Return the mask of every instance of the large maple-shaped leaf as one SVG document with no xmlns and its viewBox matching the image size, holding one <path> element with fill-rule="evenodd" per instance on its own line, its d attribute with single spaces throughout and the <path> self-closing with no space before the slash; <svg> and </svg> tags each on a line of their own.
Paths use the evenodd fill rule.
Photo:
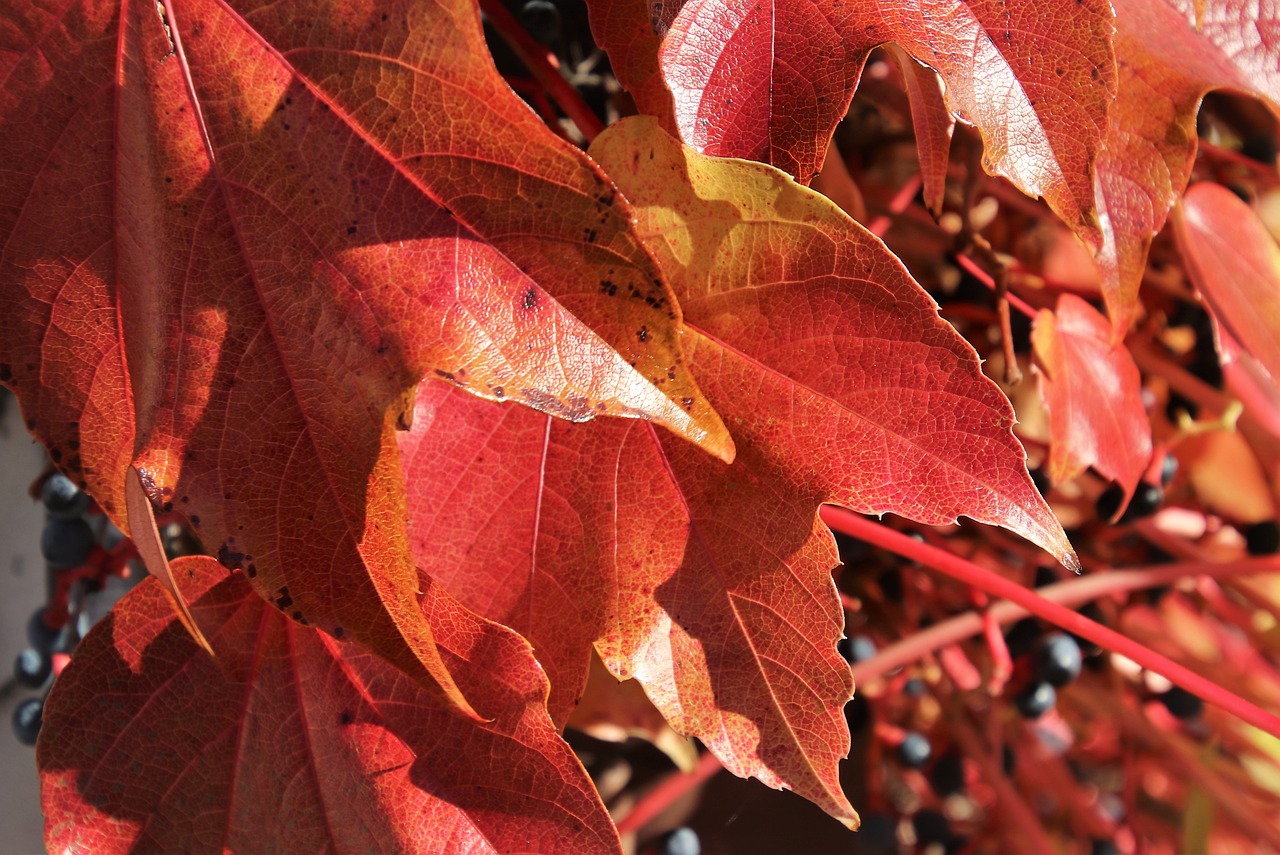
<svg viewBox="0 0 1280 855">
<path fill-rule="evenodd" d="M 1229 190 L 1213 183 L 1199 183 L 1187 191 L 1174 222 L 1178 243 L 1191 278 L 1209 305 L 1215 318 L 1242 347 L 1246 354 L 1257 361 L 1274 381 L 1280 381 L 1280 247 L 1254 211 Z"/>
<path fill-rule="evenodd" d="M 464 691 L 497 715 L 486 724 L 463 720 L 429 697 L 418 685 L 377 657 L 287 620 L 253 594 L 243 574 L 230 574 L 209 558 L 195 558 L 175 563 L 183 592 L 218 658 L 207 656 L 177 623 L 162 587 L 150 579 L 133 591 L 85 638 L 48 699 L 38 752 L 48 850 L 73 853 L 219 852 L 619 853 L 616 833 L 587 775 L 544 712 L 545 680 L 525 643 L 512 633 L 469 614 L 434 586 L 423 601 L 439 631 L 437 639 Z"/>
<path fill-rule="evenodd" d="M 1124 487 L 1126 503 L 1144 474 L 1152 453 L 1151 429 L 1141 397 L 1141 376 L 1131 354 L 1122 343 L 1113 342 L 1108 320 L 1081 298 L 1066 293 L 1059 299 L 1057 311 L 1042 310 L 1033 321 L 1032 341 L 1041 378 L 1042 393 L 1050 416 L 1051 444 L 1047 470 L 1052 483 L 1060 483 L 1072 479 L 1090 465 Z"/>
<path fill-rule="evenodd" d="M 1115 91 L 1115 67 L 1111 49 L 1112 11 L 1108 2 L 1045 3 L 1034 0 L 947 2 L 917 0 L 871 3 L 844 3 L 821 0 L 768 4 L 747 0 L 689 0 L 656 4 L 634 0 L 595 0 L 591 5 L 597 40 L 610 51 L 614 69 L 645 112 L 664 117 L 682 139 L 704 153 L 762 160 L 784 169 L 806 184 L 820 166 L 835 124 L 844 117 L 869 51 L 891 41 L 940 73 L 946 83 L 946 102 L 957 116 L 976 125 L 984 137 L 986 167 L 1048 203 L 1084 235 L 1098 229 L 1093 200 L 1093 165 L 1106 131 L 1106 115 Z"/>
<path fill-rule="evenodd" d="M 1117 0 L 1115 45 L 1119 74 L 1118 93 L 1110 116 L 1105 149 L 1098 161 L 1096 188 L 1098 210 L 1102 215 L 1104 241 L 1098 256 L 1107 308 L 1119 339 L 1138 312 L 1137 294 L 1151 242 L 1188 183 L 1197 145 L 1195 117 L 1203 96 L 1213 88 L 1226 87 L 1261 97 L 1275 110 L 1280 110 L 1280 6 L 1271 0 Z"/>
<path fill-rule="evenodd" d="M 631 119 L 607 131 L 591 148 L 636 206 L 640 229 L 686 307 L 687 349 L 703 387 L 734 432 L 739 457 L 728 466 L 634 421 L 567 426 L 534 414 L 423 388 L 413 430 L 401 438 L 411 490 L 411 537 L 419 560 L 469 606 L 526 634 L 553 680 L 553 710 L 567 710 L 585 680 L 590 638 L 617 677 L 637 677 L 676 730 L 702 739 L 733 772 L 797 791 L 848 823 L 857 821 L 839 786 L 835 768 L 849 747 L 842 707 L 852 688 L 847 665 L 836 652 L 843 614 L 829 573 L 838 558 L 830 535 L 816 517 L 819 504 L 830 500 L 870 514 L 890 511 L 937 524 L 962 514 L 1010 527 L 1073 563 L 1070 546 L 1026 473 L 1023 451 L 1012 436 L 1013 411 L 994 384 L 982 376 L 977 355 L 937 314 L 936 307 L 888 251 L 829 202 L 766 166 L 700 157 L 661 132 L 652 120 Z"/>
<path fill-rule="evenodd" d="M 499 78 L 486 55 L 477 10 L 465 0 L 439 4 L 182 0 L 169 4 L 80 0 L 48 9 L 24 1 L 4 7 L 0 152 L 0 301 L 0 379 L 17 391 L 30 424 L 63 468 L 76 473 L 122 524 L 124 472 L 133 461 L 157 506 L 185 513 L 210 549 L 298 619 L 371 645 L 407 669 L 426 669 L 454 696 L 414 599 L 418 582 L 403 533 L 403 490 L 392 432 L 405 396 L 423 376 L 439 376 L 488 398 L 517 400 L 573 421 L 609 414 L 649 417 L 730 458 L 733 444 L 685 369 L 679 347 L 679 313 L 657 268 L 631 229 L 629 208 L 595 166 L 541 125 Z"/>
</svg>

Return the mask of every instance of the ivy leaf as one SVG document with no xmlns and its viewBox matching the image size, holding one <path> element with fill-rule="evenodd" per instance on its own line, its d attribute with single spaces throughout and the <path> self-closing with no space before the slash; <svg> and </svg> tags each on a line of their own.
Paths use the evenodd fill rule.
<svg viewBox="0 0 1280 855">
<path fill-rule="evenodd" d="M 483 724 L 460 718 L 383 660 L 283 618 L 254 595 L 243 574 L 229 574 L 210 558 L 192 558 L 173 563 L 182 588 L 218 659 L 206 655 L 178 623 L 161 584 L 147 579 L 86 636 L 48 698 L 38 752 L 47 847 L 52 851 L 133 852 L 322 851 L 619 853 L 617 835 L 589 779 L 544 712 L 545 680 L 525 643 L 513 633 L 468 614 L 436 586 L 429 586 L 423 604 L 449 665 L 467 694 L 496 716 Z"/>
<path fill-rule="evenodd" d="M 553 682 L 553 712 L 581 695 L 591 639 L 615 677 L 636 677 L 676 731 L 700 738 L 733 773 L 797 791 L 849 825 L 858 822 L 838 783 L 837 764 L 850 745 L 842 709 L 852 690 L 849 667 L 836 651 L 844 616 L 830 575 L 838 554 L 816 511 L 828 500 L 868 513 L 893 512 L 939 525 L 964 514 L 1018 531 L 1073 565 L 1076 557 L 1026 471 L 1024 453 L 1012 435 L 1013 409 L 982 372 L 975 352 L 938 316 L 936 306 L 881 244 L 826 200 L 767 166 L 702 157 L 662 133 L 653 119 L 635 118 L 608 129 L 590 149 L 636 206 L 639 228 L 685 306 L 690 364 L 734 433 L 739 456 L 728 466 L 637 421 L 566 425 L 509 408 L 421 389 L 414 429 L 402 439 L 413 496 L 411 530 L 419 561 L 469 606 L 526 634 Z M 481 504 L 469 505 L 461 484 L 472 486 Z"/>
<path fill-rule="evenodd" d="M 807 184 L 819 167 L 835 126 L 846 114 L 865 59 L 873 47 L 892 42 L 943 76 L 949 109 L 983 133 L 985 168 L 1046 201 L 1065 221 L 1097 243 L 1098 222 L 1093 201 L 1093 166 L 1107 129 L 1107 113 L 1116 90 L 1110 3 L 1088 0 L 1070 4 L 1015 0 L 1000 3 L 903 0 L 887 4 L 840 3 L 823 0 L 764 5 L 747 0 L 688 0 L 657 5 L 637 0 L 595 0 L 591 5 L 597 41 L 609 51 L 619 80 L 632 92 L 642 112 L 666 117 L 667 127 L 702 153 L 755 159 L 775 165 Z"/>
<path fill-rule="evenodd" d="M 1274 36 L 1280 18 L 1273 3 L 1256 4 L 1242 0 L 1120 0 L 1116 4 L 1115 46 L 1120 78 L 1115 106 L 1111 111 L 1105 148 L 1098 161 L 1096 189 L 1098 211 L 1103 215 L 1103 243 L 1098 254 L 1104 296 L 1117 339 L 1122 338 L 1138 312 L 1137 296 L 1152 239 L 1163 227 L 1169 213 L 1187 186 L 1197 147 L 1195 117 L 1205 93 L 1224 86 L 1262 98 L 1275 111 L 1280 111 L 1280 40 Z M 1197 25 L 1197 4 L 1203 12 Z"/>
<path fill-rule="evenodd" d="M 1151 427 L 1142 403 L 1140 372 L 1124 343 L 1113 343 L 1109 321 L 1081 298 L 1066 293 L 1060 297 L 1056 312 L 1042 310 L 1033 321 L 1032 343 L 1040 373 L 1041 391 L 1050 416 L 1051 443 L 1047 475 L 1054 484 L 1069 481 L 1090 465 L 1123 487 L 1126 504 L 1145 472 L 1152 453 Z"/>
<path fill-rule="evenodd" d="M 631 229 L 629 208 L 599 169 L 543 126 L 503 83 L 486 56 L 477 10 L 466 1 L 423 5 L 404 0 L 358 9 L 342 3 L 184 0 L 165 5 L 78 0 L 57 17 L 27 2 L 6 5 L 4 29 L 19 41 L 5 56 L 9 95 L 1 106 L 0 301 L 15 308 L 0 315 L 0 380 L 17 391 L 29 424 L 62 468 L 82 478 L 111 515 L 127 526 L 122 490 L 129 465 L 136 466 L 156 507 L 185 513 L 211 553 L 252 576 L 255 587 L 294 617 L 377 650 L 470 710 L 442 666 L 415 600 L 418 582 L 403 529 L 404 499 L 393 433 L 406 397 L 423 377 L 440 377 L 490 399 L 517 400 L 571 421 L 612 414 L 651 418 L 729 460 L 733 443 L 687 372 L 679 347 L 679 313 L 659 270 Z M 465 113 L 472 131 L 463 136 L 437 117 Z M 672 376 L 660 391 L 648 379 Z"/>
<path fill-rule="evenodd" d="M 1174 219 L 1175 233 L 1192 280 L 1211 308 L 1214 316 L 1274 380 L 1280 379 L 1280 248 L 1253 209 L 1224 187 L 1209 183 L 1198 183 L 1188 190 Z"/>
</svg>

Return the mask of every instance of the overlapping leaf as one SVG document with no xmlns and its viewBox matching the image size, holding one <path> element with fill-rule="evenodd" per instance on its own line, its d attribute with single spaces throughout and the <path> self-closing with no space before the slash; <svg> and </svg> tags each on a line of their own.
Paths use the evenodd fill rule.
<svg viewBox="0 0 1280 855">
<path fill-rule="evenodd" d="M 1204 95 L 1213 88 L 1227 87 L 1261 97 L 1275 110 L 1280 110 L 1280 7 L 1272 0 L 1117 0 L 1115 47 L 1120 76 L 1116 102 L 1110 116 L 1105 149 L 1098 162 L 1096 193 L 1103 224 L 1103 244 L 1098 258 L 1103 276 L 1103 293 L 1118 338 L 1130 326 L 1138 309 L 1137 294 L 1151 242 L 1187 185 L 1196 150 L 1195 116 Z"/>
<path fill-rule="evenodd" d="M 883 246 L 821 197 L 766 166 L 705 158 L 684 149 L 648 119 L 632 119 L 606 132 L 591 149 L 636 206 L 639 227 L 685 305 L 691 365 L 736 438 L 738 458 L 729 466 L 635 421 L 567 427 L 533 415 L 423 388 L 413 430 L 402 439 L 413 491 L 411 533 L 419 559 L 476 610 L 525 632 L 555 682 L 568 679 L 552 709 L 560 709 L 581 690 L 591 637 L 615 676 L 637 678 L 677 731 L 700 737 L 735 774 L 757 776 L 772 786 L 793 788 L 848 824 L 857 820 L 839 788 L 835 765 L 849 747 L 842 707 L 852 689 L 847 665 L 835 651 L 843 617 L 830 576 L 837 552 L 816 511 L 827 500 L 870 513 L 894 512 L 936 524 L 964 515 L 1007 526 L 1073 562 L 1070 546 L 1026 473 L 1009 403 L 981 373 L 976 353 L 938 317 L 935 305 Z"/>
<path fill-rule="evenodd" d="M 557 140 L 507 89 L 486 57 L 477 12 L 471 3 L 218 2 L 189 0 L 167 4 L 79 0 L 52 11 L 24 2 L 5 7 L 0 192 L 0 300 L 0 379 L 17 391 L 31 425 L 63 468 L 83 476 L 95 496 L 123 523 L 123 475 L 132 460 L 158 507 L 183 511 L 223 563 L 247 570 L 257 588 L 298 619 L 370 645 L 406 668 L 429 672 L 462 709 L 414 600 L 418 582 L 403 533 L 403 490 L 392 432 L 405 395 L 424 376 L 440 376 L 488 398 L 517 400 L 573 421 L 611 413 L 649 417 L 730 458 L 733 444 L 681 363 L 678 311 L 656 266 L 631 231 L 627 205 L 589 160 Z M 660 391 L 645 378 L 671 377 Z"/>
<path fill-rule="evenodd" d="M 1280 247 L 1251 208 L 1227 189 L 1216 184 L 1199 183 L 1187 191 L 1175 220 L 1176 235 L 1191 278 L 1212 309 L 1213 315 L 1274 380 L 1280 379 Z"/>
<path fill-rule="evenodd" d="M 1141 398 L 1141 376 L 1131 354 L 1122 343 L 1113 343 L 1108 320 L 1081 298 L 1066 293 L 1060 297 L 1056 312 L 1042 310 L 1034 321 L 1032 341 L 1041 378 L 1042 393 L 1050 415 L 1051 445 L 1047 471 L 1052 483 L 1068 482 L 1090 465 L 1124 487 L 1126 504 L 1144 474 L 1152 453 L 1151 429 Z"/>
<path fill-rule="evenodd" d="M 1112 14 L 1110 3 L 1086 0 L 1071 4 L 1021 1 L 941 3 L 933 0 L 898 0 L 888 3 L 841 3 L 824 0 L 764 5 L 747 0 L 692 0 L 654 4 L 632 0 L 596 0 L 591 4 L 597 41 L 609 51 L 616 71 L 643 111 L 664 117 L 685 141 L 705 153 L 762 160 L 786 170 L 805 183 L 820 166 L 834 126 L 844 116 L 869 50 L 892 41 L 943 76 L 949 108 L 959 117 L 976 125 L 984 137 L 986 168 L 1009 179 L 1031 195 L 1042 197 L 1083 235 L 1094 236 L 1098 227 L 1093 200 L 1093 166 L 1106 132 L 1106 116 L 1115 91 L 1114 57 L 1111 50 Z"/>
<path fill-rule="evenodd" d="M 468 696 L 496 717 L 486 724 L 462 720 L 381 659 L 291 622 L 254 596 L 242 574 L 228 574 L 211 559 L 195 558 L 174 564 L 195 615 L 219 656 L 215 662 L 179 626 L 161 586 L 146 580 L 86 637 L 49 698 L 38 752 L 49 851 L 109 853 L 172 852 L 620 852 L 616 833 L 587 775 L 544 712 L 546 682 L 523 640 L 466 612 L 436 586 L 429 586 L 424 602 L 449 665 Z"/>
</svg>

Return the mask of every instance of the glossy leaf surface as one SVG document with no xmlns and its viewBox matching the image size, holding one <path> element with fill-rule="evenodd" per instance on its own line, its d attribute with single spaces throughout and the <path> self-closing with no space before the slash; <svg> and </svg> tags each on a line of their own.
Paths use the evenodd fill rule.
<svg viewBox="0 0 1280 855">
<path fill-rule="evenodd" d="M 1199 183 L 1187 191 L 1174 222 L 1179 246 L 1193 281 L 1210 306 L 1214 315 L 1230 332 L 1233 338 L 1275 379 L 1280 379 L 1280 247 L 1251 208 L 1227 189 L 1215 184 Z"/>
<path fill-rule="evenodd" d="M 7 308 L 0 329 L 0 379 L 17 391 L 30 425 L 63 468 L 84 478 L 94 496 L 124 524 L 123 475 L 132 461 L 158 509 L 182 511 L 219 560 L 247 571 L 258 589 L 299 620 L 365 643 L 407 668 L 431 675 L 464 711 L 415 602 L 417 578 L 403 533 L 403 490 L 392 431 L 408 393 L 423 376 L 440 377 L 489 398 L 518 400 L 571 421 L 607 414 L 651 417 L 728 458 L 733 444 L 681 363 L 678 312 L 656 266 L 633 234 L 626 205 L 592 163 L 548 132 L 505 86 L 485 55 L 477 11 L 471 4 L 224 3 L 186 0 L 165 6 L 81 0 L 54 14 L 21 3 L 7 8 L 2 158 L 10 166 L 0 179 L 0 297 Z M 439 115 L 465 110 L 473 127 L 461 136 Z M 661 391 L 645 379 L 658 371 L 675 376 Z"/>
<path fill-rule="evenodd" d="M 286 619 L 255 595 L 242 574 L 230 574 L 209 558 L 175 561 L 182 591 L 219 658 L 215 661 L 199 649 L 177 622 L 161 585 L 148 579 L 87 636 L 50 697 L 45 713 L 44 738 L 38 749 L 50 851 L 102 853 L 185 852 L 620 852 L 611 822 L 582 767 L 544 713 L 546 682 L 522 639 L 469 614 L 434 586 L 424 600 L 444 655 L 467 695 L 496 718 L 484 724 L 463 720 L 381 659 Z"/>
<path fill-rule="evenodd" d="M 1124 487 L 1126 503 L 1148 466 L 1152 451 L 1151 427 L 1142 402 L 1140 373 L 1128 350 L 1121 344 L 1113 344 L 1108 320 L 1080 297 L 1064 293 L 1055 312 L 1042 310 L 1034 321 L 1032 336 L 1044 399 L 1050 415 L 1051 444 L 1047 475 L 1054 484 L 1068 482 L 1090 465 Z"/>
<path fill-rule="evenodd" d="M 1103 216 L 1103 244 L 1098 256 L 1108 311 L 1119 338 L 1131 326 L 1137 310 L 1137 294 L 1152 239 L 1160 231 L 1187 184 L 1197 148 L 1195 118 L 1203 96 L 1213 88 L 1227 87 L 1264 98 L 1274 111 L 1280 109 L 1280 7 L 1272 0 L 1256 3 L 1243 0 L 1120 0 L 1117 4 L 1115 47 L 1120 76 L 1116 103 L 1111 112 L 1105 149 L 1097 164 L 1097 208 Z M 1199 27 L 1196 12 L 1197 2 L 1202 6 Z"/>
<path fill-rule="evenodd" d="M 706 154 L 750 158 L 773 164 L 807 183 L 820 164 L 836 123 L 845 115 L 868 52 L 891 41 L 943 76 L 950 111 L 979 128 L 985 141 L 985 166 L 1034 196 L 1043 196 L 1062 218 L 1087 235 L 1098 229 L 1092 190 L 1093 164 L 1105 135 L 1107 112 L 1115 92 L 1114 58 L 1111 49 L 1112 14 L 1110 4 L 1088 0 L 1071 4 L 1022 1 L 945 3 L 917 0 L 869 4 L 806 0 L 797 3 L 761 4 L 746 0 L 696 0 L 658 5 L 631 0 L 597 0 L 592 5 L 596 36 L 611 53 L 616 71 L 644 112 L 667 117 L 683 140 Z"/>
</svg>

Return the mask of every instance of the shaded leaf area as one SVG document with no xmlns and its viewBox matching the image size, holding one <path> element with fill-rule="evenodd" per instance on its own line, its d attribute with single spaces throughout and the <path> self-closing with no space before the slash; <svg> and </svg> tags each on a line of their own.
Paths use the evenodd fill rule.
<svg viewBox="0 0 1280 855">
<path fill-rule="evenodd" d="M 1274 382 L 1280 378 L 1280 247 L 1252 208 L 1223 186 L 1199 182 L 1187 191 L 1174 222 L 1179 247 L 1192 280 L 1209 305 L 1216 320 L 1226 328 L 1247 354 L 1257 361 Z"/>
<path fill-rule="evenodd" d="M 776 165 L 806 184 L 821 165 L 834 128 L 846 112 L 869 50 L 891 41 L 943 76 L 949 110 L 981 131 L 985 143 L 984 166 L 1034 196 L 1042 196 L 1065 221 L 1096 241 L 1098 223 L 1093 200 L 1093 166 L 1106 132 L 1107 113 L 1115 91 L 1114 57 L 1111 49 L 1112 13 L 1109 3 L 1087 0 L 1071 4 L 1024 1 L 947 3 L 913 0 L 873 4 L 814 1 L 766 5 L 746 0 L 692 0 L 656 5 L 635 0 L 596 0 L 591 4 L 596 40 L 609 51 L 616 72 L 643 112 L 665 117 L 669 129 L 703 153 L 754 159 Z M 935 144 L 941 127 L 935 124 L 920 133 Z"/>
<path fill-rule="evenodd" d="M 108 853 L 179 852 L 620 852 L 615 831 L 586 774 L 544 712 L 546 681 L 522 639 L 470 614 L 434 585 L 423 598 L 448 665 L 467 694 L 496 718 L 486 724 L 463 720 L 381 659 L 285 619 L 254 595 L 243 574 L 229 574 L 210 558 L 174 562 L 183 592 L 217 656 L 216 661 L 200 650 L 178 624 L 161 585 L 147 579 L 86 637 L 49 698 L 37 758 L 42 777 L 47 846 L 52 851 Z"/>
<path fill-rule="evenodd" d="M 1109 321 L 1081 298 L 1066 293 L 1060 297 L 1056 311 L 1042 310 L 1033 321 L 1032 339 L 1043 399 L 1049 412 L 1051 441 L 1047 472 L 1054 484 L 1070 481 L 1090 466 L 1122 486 L 1126 505 L 1149 464 L 1152 451 L 1151 426 L 1142 401 L 1141 376 L 1131 354 L 1122 343 L 1113 343 Z"/>
<path fill-rule="evenodd" d="M 1105 149 L 1098 161 L 1096 189 L 1098 211 L 1103 215 L 1103 242 L 1098 257 L 1107 309 L 1119 338 L 1130 327 L 1139 310 L 1137 295 L 1151 242 L 1187 186 L 1197 147 L 1196 114 L 1203 96 L 1213 88 L 1230 88 L 1262 98 L 1274 111 L 1280 110 L 1280 6 L 1271 0 L 1259 3 L 1236 0 L 1122 0 L 1116 3 L 1115 48 L 1120 77 L 1116 100 L 1110 116 Z M 1197 27 L 1197 7 L 1203 14 Z"/>
<path fill-rule="evenodd" d="M 552 678 L 555 716 L 581 694 L 591 639 L 616 677 L 636 677 L 676 731 L 701 738 L 734 773 L 795 790 L 850 825 L 857 819 L 841 792 L 835 768 L 850 745 L 842 708 L 852 689 L 848 667 L 834 649 L 844 620 L 830 573 L 838 558 L 830 535 L 817 519 L 818 504 L 829 500 L 869 513 L 893 512 L 931 523 L 952 522 L 960 514 L 1010 527 L 1072 564 L 1075 556 L 1026 472 L 1009 404 L 982 374 L 974 351 L 937 315 L 936 306 L 881 244 L 823 199 L 768 167 L 701 157 L 661 132 L 652 119 L 631 119 L 606 132 L 591 149 L 636 206 L 640 229 L 687 307 L 688 352 L 701 383 L 735 435 L 739 457 L 729 466 L 640 422 L 615 422 L 573 426 L 423 387 L 413 429 L 401 438 L 411 496 L 411 537 L 419 562 L 467 605 L 526 634 Z"/>
<path fill-rule="evenodd" d="M 574 421 L 605 414 L 649 417 L 730 458 L 733 443 L 686 371 L 678 344 L 679 315 L 660 272 L 631 230 L 628 207 L 597 168 L 541 125 L 505 86 L 485 54 L 477 12 L 471 4 L 237 4 L 182 0 L 160 15 L 153 3 L 80 1 L 49 10 L 22 3 L 6 7 L 1 157 L 8 166 L 0 179 L 0 300 L 0 380 L 17 391 L 30 425 L 62 468 L 78 476 L 122 524 L 124 472 L 134 461 L 157 508 L 184 512 L 210 552 L 253 577 L 255 587 L 297 619 L 369 645 L 409 670 L 428 673 L 466 710 L 442 666 L 415 600 L 417 577 L 403 532 L 403 490 L 391 427 L 419 379 L 438 376 L 492 399 L 512 399 Z M 438 117 L 467 114 L 466 134 Z"/>
</svg>

